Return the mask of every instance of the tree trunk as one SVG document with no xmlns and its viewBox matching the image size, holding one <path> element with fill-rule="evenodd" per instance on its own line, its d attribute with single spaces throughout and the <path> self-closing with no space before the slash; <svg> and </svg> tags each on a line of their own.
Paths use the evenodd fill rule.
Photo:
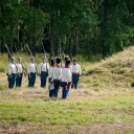
<svg viewBox="0 0 134 134">
<path fill-rule="evenodd" d="M 16 31 L 16 35 L 17 39 L 16 44 L 18 52 L 19 50 L 19 21 L 17 24 Z"/>
<path fill-rule="evenodd" d="M 36 56 L 36 38 L 35 39 L 33 36 L 32 41 L 31 49 L 33 56 Z"/>
<path fill-rule="evenodd" d="M 69 56 L 72 61 L 72 50 L 71 52 L 72 48 L 71 50 L 72 44 L 72 38 L 70 36 L 69 41 L 69 45 L 68 43 L 69 47 L 68 45 L 69 51 Z"/>
<path fill-rule="evenodd" d="M 108 21 L 108 11 L 107 4 L 107 0 L 104 0 L 103 5 L 104 10 L 103 13 L 103 23 L 102 28 L 104 39 L 103 40 L 103 46 L 102 51 L 104 59 L 107 55 L 108 49 L 107 51 L 107 46 L 104 45 L 105 43 L 106 35 L 105 31 L 106 33 L 105 29 L 107 28 L 105 26 Z"/>
<path fill-rule="evenodd" d="M 1 35 L 1 41 L 0 39 L 1 43 L 1 54 L 5 53 L 4 52 L 4 41 Z"/>
</svg>

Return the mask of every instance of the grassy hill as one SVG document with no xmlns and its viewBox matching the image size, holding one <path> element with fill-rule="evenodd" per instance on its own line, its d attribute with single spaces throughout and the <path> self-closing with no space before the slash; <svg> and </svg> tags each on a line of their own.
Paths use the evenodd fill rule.
<svg viewBox="0 0 134 134">
<path fill-rule="evenodd" d="M 80 81 L 79 88 L 78 90 L 70 89 L 69 95 L 67 100 L 61 100 L 61 90 L 58 98 L 56 100 L 55 98 L 49 99 L 48 94 L 48 90 L 40 88 L 40 80 L 37 76 L 36 84 L 34 88 L 27 88 L 28 83 L 27 78 L 24 78 L 22 88 L 16 88 L 10 91 L 7 87 L 6 67 L 8 63 L 7 55 L 0 56 L 1 59 L 0 64 L 0 71 L 1 69 L 0 78 L 0 134 L 10 133 L 13 134 L 17 133 L 22 134 L 51 134 L 56 133 L 65 134 L 88 134 L 86 133 L 95 134 L 133 134 L 134 132 L 134 89 L 129 86 L 133 80 L 133 69 L 129 67 L 134 61 L 133 57 L 134 55 L 134 47 L 131 47 L 115 55 L 99 62 L 89 62 L 84 59 L 84 57 L 78 57 L 78 61 L 82 67 L 83 75 Z M 27 54 L 20 54 L 23 59 L 25 67 L 30 59 Z M 41 60 L 42 54 L 37 54 L 36 61 L 38 65 Z M 17 55 L 14 56 L 17 58 Z"/>
</svg>

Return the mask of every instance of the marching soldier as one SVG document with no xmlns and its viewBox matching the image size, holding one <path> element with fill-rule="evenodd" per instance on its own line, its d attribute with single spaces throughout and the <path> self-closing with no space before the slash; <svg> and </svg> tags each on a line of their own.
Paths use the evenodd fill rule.
<svg viewBox="0 0 134 134">
<path fill-rule="evenodd" d="M 77 89 L 78 87 L 78 86 L 79 77 L 81 77 L 81 68 L 79 64 L 77 64 L 77 60 L 75 57 L 73 60 L 73 65 L 71 65 L 71 70 L 72 68 L 71 72 L 72 70 L 72 86 L 70 87 Z"/>
<path fill-rule="evenodd" d="M 53 97 L 54 86 L 52 82 L 54 71 L 53 71 L 55 66 L 54 63 L 54 59 L 51 59 L 50 61 L 50 65 L 51 65 L 48 71 L 49 82 L 48 86 L 49 92 L 49 97 Z"/>
<path fill-rule="evenodd" d="M 62 99 L 66 99 L 67 98 L 70 87 L 71 83 L 72 83 L 71 79 L 72 77 L 71 76 L 71 72 L 69 67 L 70 65 L 70 60 L 66 60 L 65 67 L 62 72 L 62 81 L 63 81 L 67 82 L 67 86 L 63 87 L 62 94 Z"/>
<path fill-rule="evenodd" d="M 8 66 L 8 79 L 9 85 L 8 86 L 10 89 L 13 88 L 16 80 L 17 69 L 15 63 L 15 58 L 13 57 L 11 57 L 11 62 Z"/>
<path fill-rule="evenodd" d="M 70 59 L 68 55 L 67 54 L 64 58 L 64 60 L 65 64 L 62 65 L 62 69 L 65 67 L 66 61 Z M 70 72 L 71 70 L 71 66 L 69 64 Z"/>
<path fill-rule="evenodd" d="M 53 78 L 54 88 L 53 93 L 54 97 L 58 97 L 58 95 L 60 88 L 60 83 L 62 79 L 62 69 L 60 64 L 61 62 L 61 58 L 57 57 L 56 58 L 56 67 L 55 65 L 53 72 L 54 70 Z"/>
<path fill-rule="evenodd" d="M 16 87 L 21 87 L 22 80 L 23 74 L 23 70 L 24 72 L 23 67 L 25 65 L 22 65 L 22 60 L 20 56 L 18 59 L 18 63 L 16 65 L 18 69 L 19 74 L 17 75 L 16 82 Z"/>
<path fill-rule="evenodd" d="M 30 87 L 34 87 L 35 81 L 36 81 L 36 77 L 37 67 L 35 63 L 35 58 L 33 57 L 31 57 L 31 61 L 28 65 L 27 68 L 28 78 L 29 82 L 28 86 Z"/>
<path fill-rule="evenodd" d="M 39 65 L 39 73 L 41 81 L 41 86 L 43 89 L 46 85 L 46 81 L 47 79 L 49 66 L 47 62 L 46 64 L 46 59 L 43 55 L 42 60 L 42 61 Z"/>
</svg>

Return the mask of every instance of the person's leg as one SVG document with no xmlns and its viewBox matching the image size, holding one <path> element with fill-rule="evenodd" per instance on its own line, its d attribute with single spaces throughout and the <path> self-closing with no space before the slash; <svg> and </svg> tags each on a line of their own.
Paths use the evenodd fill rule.
<svg viewBox="0 0 134 134">
<path fill-rule="evenodd" d="M 10 79 L 8 75 L 8 80 L 9 84 L 8 86 L 11 90 L 12 86 L 12 79 L 11 77 Z"/>
<path fill-rule="evenodd" d="M 76 90 L 76 74 L 73 74 L 73 86 Z"/>
<path fill-rule="evenodd" d="M 16 83 L 16 87 L 20 86 L 19 85 L 19 76 L 17 74 Z"/>
<path fill-rule="evenodd" d="M 79 88 L 78 87 L 79 75 L 77 73 L 76 78 L 76 80 L 75 89 Z"/>
<path fill-rule="evenodd" d="M 28 87 L 31 87 L 31 78 L 29 79 L 28 77 Z"/>
<path fill-rule="evenodd" d="M 53 90 L 49 90 L 49 97 L 53 97 Z"/>
<path fill-rule="evenodd" d="M 65 89 L 63 89 L 62 92 L 62 99 L 66 98 L 65 97 Z"/>
<path fill-rule="evenodd" d="M 41 86 L 43 89 L 44 85 L 44 72 L 41 72 Z"/>
<path fill-rule="evenodd" d="M 55 85 L 55 97 L 58 97 L 59 89 L 60 89 L 60 85 Z"/>
<path fill-rule="evenodd" d="M 44 74 L 44 87 L 46 87 L 47 75 L 46 71 Z"/>
<path fill-rule="evenodd" d="M 31 87 L 32 87 L 32 81 L 33 77 L 32 79 L 32 74 L 30 73 L 31 78 L 28 78 L 29 82 L 28 86 Z"/>
<path fill-rule="evenodd" d="M 33 73 L 33 78 L 32 83 L 32 87 L 34 87 L 36 79 L 36 73 Z"/>
<path fill-rule="evenodd" d="M 75 76 L 76 75 L 72 74 L 72 83 L 71 88 L 74 88 L 74 84 L 75 80 L 75 78 L 74 80 Z"/>
<path fill-rule="evenodd" d="M 21 87 L 23 75 L 24 74 L 20 73 L 19 85 Z"/>
<path fill-rule="evenodd" d="M 68 84 L 68 89 L 66 95 L 67 98 L 69 92 L 70 86 L 70 84 Z"/>
<path fill-rule="evenodd" d="M 12 74 L 12 87 L 13 89 L 16 79 L 16 75 L 14 74 Z"/>
</svg>

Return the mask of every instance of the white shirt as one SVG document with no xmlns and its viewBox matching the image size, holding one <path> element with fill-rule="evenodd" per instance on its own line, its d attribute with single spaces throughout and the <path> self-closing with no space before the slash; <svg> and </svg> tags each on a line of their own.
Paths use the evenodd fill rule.
<svg viewBox="0 0 134 134">
<path fill-rule="evenodd" d="M 18 69 L 18 72 L 21 73 L 23 72 L 23 68 L 21 63 L 17 63 L 16 65 Z M 23 64 L 23 66 L 24 66 L 24 65 Z"/>
<path fill-rule="evenodd" d="M 46 72 L 47 72 L 47 71 L 49 68 L 49 64 L 45 62 L 46 63 L 41 62 L 39 65 L 39 68 L 38 73 L 41 74 L 41 71 Z"/>
<path fill-rule="evenodd" d="M 54 66 L 53 73 L 53 79 L 57 79 L 62 80 L 62 68 L 58 68 L 57 65 L 55 68 Z"/>
<path fill-rule="evenodd" d="M 49 78 L 53 78 L 54 74 L 54 67 L 56 66 L 51 66 L 48 71 L 48 76 Z"/>
<path fill-rule="evenodd" d="M 66 81 L 67 83 L 71 82 L 71 77 L 72 79 L 71 74 L 70 68 L 64 68 L 62 72 L 62 81 Z"/>
<path fill-rule="evenodd" d="M 15 74 L 17 73 L 16 66 L 15 64 L 11 63 L 9 64 L 8 65 L 8 69 L 7 67 L 8 75 L 11 75 L 12 73 Z"/>
<path fill-rule="evenodd" d="M 81 75 L 81 68 L 79 64 L 75 64 L 77 65 L 71 65 L 71 72 L 74 73 L 79 73 L 77 74 Z"/>
<path fill-rule="evenodd" d="M 27 67 L 27 72 L 28 74 L 32 73 L 36 73 L 36 65 L 37 64 L 33 63 L 30 62 Z"/>
<path fill-rule="evenodd" d="M 62 67 L 63 70 L 65 68 L 65 64 L 63 64 Z M 70 71 L 73 70 L 71 68 L 71 64 L 69 67 Z"/>
</svg>

